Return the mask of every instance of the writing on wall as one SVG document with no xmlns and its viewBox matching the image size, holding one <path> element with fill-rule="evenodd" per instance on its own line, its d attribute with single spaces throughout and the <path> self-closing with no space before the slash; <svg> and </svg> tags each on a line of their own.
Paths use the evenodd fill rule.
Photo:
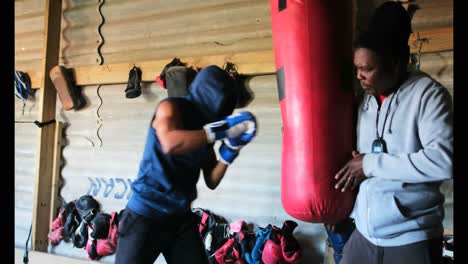
<svg viewBox="0 0 468 264">
<path fill-rule="evenodd" d="M 106 198 L 121 199 L 129 199 L 132 193 L 131 189 L 131 185 L 134 180 L 127 178 L 112 178 L 92 177 L 88 177 L 90 184 L 88 189 L 87 194 L 96 197 L 100 195 Z"/>
</svg>

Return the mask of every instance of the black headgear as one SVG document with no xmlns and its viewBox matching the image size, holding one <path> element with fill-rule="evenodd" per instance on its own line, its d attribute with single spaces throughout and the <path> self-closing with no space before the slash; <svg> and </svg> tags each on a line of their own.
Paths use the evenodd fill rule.
<svg viewBox="0 0 468 264">
<path fill-rule="evenodd" d="M 408 45 L 409 37 L 412 31 L 411 26 L 411 19 L 408 13 L 400 2 L 388 1 L 379 6 L 374 12 L 369 21 L 369 24 L 366 30 L 359 35 L 355 43 L 357 47 L 362 47 L 370 49 L 382 55 L 401 57 L 407 57 L 409 54 L 409 47 Z"/>
</svg>

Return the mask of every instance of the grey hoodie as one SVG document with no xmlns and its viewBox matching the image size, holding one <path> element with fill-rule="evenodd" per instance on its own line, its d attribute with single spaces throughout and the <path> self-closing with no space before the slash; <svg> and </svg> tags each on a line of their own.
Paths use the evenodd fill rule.
<svg viewBox="0 0 468 264">
<path fill-rule="evenodd" d="M 442 236 L 443 232 L 442 221 L 444 217 L 444 197 L 439 189 L 441 182 L 452 178 L 452 156 L 453 152 L 452 109 L 451 96 L 445 88 L 426 74 L 421 72 L 412 72 L 398 90 L 387 97 L 382 104 L 379 120 L 379 135 L 381 134 L 386 112 L 393 98 L 384 132 L 388 153 L 371 154 L 371 144 L 376 138 L 376 120 L 378 105 L 375 97 L 366 94 L 359 108 L 359 115 L 357 127 L 357 150 L 365 155 L 363 161 L 363 172 L 368 178 L 361 183 L 351 217 L 355 219 L 357 229 L 372 243 L 379 246 L 398 246 Z"/>
</svg>

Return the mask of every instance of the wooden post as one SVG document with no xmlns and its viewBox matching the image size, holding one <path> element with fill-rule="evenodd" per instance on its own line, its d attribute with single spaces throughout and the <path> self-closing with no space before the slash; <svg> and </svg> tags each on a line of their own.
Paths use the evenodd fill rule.
<svg viewBox="0 0 468 264">
<path fill-rule="evenodd" d="M 58 191 L 60 176 L 61 151 L 62 143 L 62 134 L 63 122 L 57 122 L 55 128 L 54 155 L 53 166 L 52 185 L 51 196 L 51 200 L 50 219 L 49 224 L 53 224 L 52 223 L 57 213 L 57 205 Z"/>
<path fill-rule="evenodd" d="M 32 233 L 33 241 L 32 250 L 46 252 L 48 245 L 48 238 L 50 214 L 53 171 L 54 157 L 54 140 L 55 124 L 51 124 L 41 127 L 38 136 L 38 148 L 36 164 L 35 188 L 33 199 L 33 224 Z M 39 123 L 55 119 L 56 103 L 56 92 L 50 79 L 48 74 L 51 68 L 59 64 L 59 56 L 61 25 L 62 4 L 61 0 L 45 0 L 45 16 L 44 40 L 41 73 L 40 105 L 38 119 Z"/>
<path fill-rule="evenodd" d="M 328 240 L 326 240 L 324 244 L 325 244 L 325 247 L 324 262 L 322 263 L 327 264 L 336 264 L 334 258 L 334 252 L 333 248 L 328 242 Z"/>
</svg>

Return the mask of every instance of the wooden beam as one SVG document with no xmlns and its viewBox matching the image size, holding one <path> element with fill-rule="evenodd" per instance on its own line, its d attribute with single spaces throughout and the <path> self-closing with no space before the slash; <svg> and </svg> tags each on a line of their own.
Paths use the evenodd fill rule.
<svg viewBox="0 0 468 264">
<path fill-rule="evenodd" d="M 51 200 L 50 205 L 51 203 L 50 218 L 49 225 L 51 225 L 53 221 L 57 214 L 57 209 L 58 191 L 60 176 L 61 153 L 62 143 L 62 135 L 63 123 L 61 122 L 57 122 L 55 128 L 55 136 L 53 167 L 52 181 Z"/>
<path fill-rule="evenodd" d="M 99 262 L 88 260 L 74 258 L 51 254 L 47 253 L 30 251 L 28 254 L 29 263 L 36 263 L 59 264 L 99 264 Z M 23 264 L 24 249 L 15 248 L 15 257 L 14 264 Z M 85 251 L 82 251 L 84 256 Z"/>
<path fill-rule="evenodd" d="M 157 75 L 159 75 L 163 68 L 172 58 L 162 60 L 131 63 L 125 63 L 94 66 L 84 66 L 74 68 L 77 84 L 80 86 L 102 84 L 110 84 L 127 83 L 128 79 L 128 74 L 133 65 L 140 67 L 142 71 L 142 81 L 147 82 L 154 82 Z M 273 50 L 258 51 L 198 57 L 184 57 L 180 59 L 189 65 L 199 67 L 204 67 L 211 64 L 222 66 L 225 62 L 229 61 L 238 65 L 239 72 L 246 74 L 263 74 L 275 72 L 274 55 Z M 432 52 L 445 51 L 453 49 L 453 27 L 447 27 L 412 33 L 410 37 L 409 44 L 411 49 L 411 53 L 417 53 L 419 49 L 419 44 L 417 34 L 419 33 L 420 39 L 427 39 L 428 43 L 423 43 L 421 53 Z M 33 88 L 37 88 L 42 74 L 36 72 L 29 72 Z"/>
<path fill-rule="evenodd" d="M 129 72 L 134 65 L 141 68 L 142 72 L 142 82 L 154 82 L 156 77 L 160 74 L 166 64 L 167 64 L 173 59 L 171 58 L 163 60 L 138 62 L 134 63 L 124 63 L 93 66 L 74 67 L 76 81 L 78 86 L 102 84 L 110 84 L 127 83 Z M 271 49 L 266 51 L 261 51 L 247 52 L 235 54 L 229 54 L 205 56 L 201 57 L 181 57 L 181 61 L 186 63 L 190 66 L 199 67 L 205 67 L 209 65 L 217 65 L 222 67 L 225 62 L 232 62 L 236 64 L 239 72 L 248 74 L 259 73 L 275 73 L 273 52 Z M 37 72 L 29 72 L 33 88 L 39 87 L 37 84 L 42 74 Z"/>
<path fill-rule="evenodd" d="M 32 235 L 33 239 L 32 250 L 46 252 L 48 245 L 48 233 L 49 229 L 52 183 L 54 164 L 54 137 L 56 124 L 50 124 L 39 129 L 38 138 L 38 148 L 36 164 L 35 188 L 33 199 L 33 222 Z M 55 119 L 56 103 L 56 92 L 50 79 L 48 74 L 51 68 L 59 63 L 59 49 L 61 28 L 62 0 L 45 0 L 45 19 L 43 55 L 40 83 L 40 105 L 38 119 L 39 123 Z"/>
<path fill-rule="evenodd" d="M 447 27 L 445 28 L 441 28 L 433 29 L 429 31 L 424 31 L 416 32 L 412 33 L 410 37 L 409 44 L 411 49 L 411 53 L 417 53 L 419 49 L 422 40 L 421 53 L 437 52 L 444 51 L 453 50 L 453 27 Z M 420 40 L 418 42 L 418 35 Z"/>
</svg>

